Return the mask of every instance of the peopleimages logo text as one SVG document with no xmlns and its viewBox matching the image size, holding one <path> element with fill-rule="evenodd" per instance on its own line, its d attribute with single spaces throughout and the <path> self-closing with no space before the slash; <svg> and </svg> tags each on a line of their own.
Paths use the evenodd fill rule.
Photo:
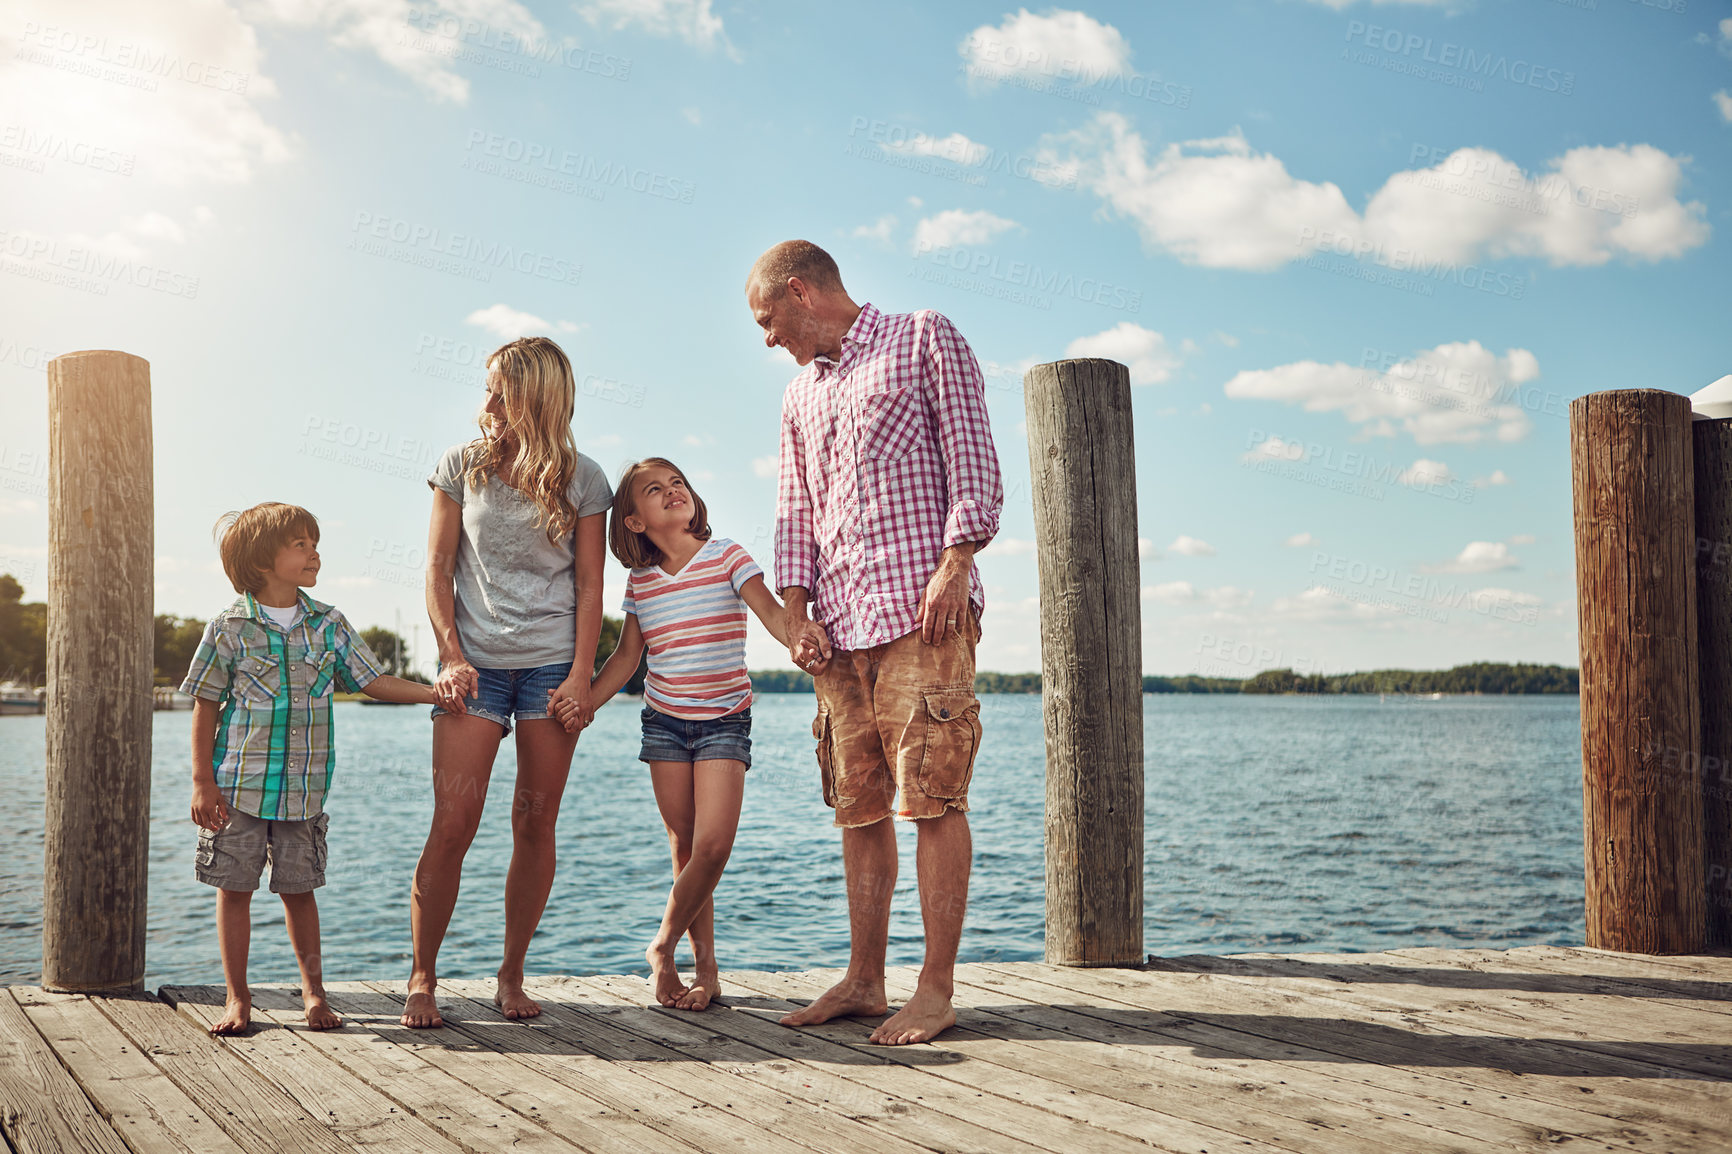
<svg viewBox="0 0 1732 1154">
<path fill-rule="evenodd" d="M 1574 73 L 1491 52 L 1483 52 L 1449 41 L 1434 42 L 1433 38 L 1351 19 L 1344 39 L 1350 44 L 1354 43 L 1392 55 L 1412 58 L 1486 79 L 1497 79 L 1564 95 L 1573 95 Z"/>
<path fill-rule="evenodd" d="M 357 210 L 352 226 L 353 240 L 385 242 L 485 267 L 510 269 L 523 274 L 574 285 L 579 283 L 582 267 L 580 263 L 463 233 L 456 233 L 406 220 Z"/>
<path fill-rule="evenodd" d="M 1017 260 L 1003 260 L 996 254 L 974 250 L 958 245 L 932 245 L 927 241 L 916 245 L 915 260 L 925 259 L 938 266 L 1039 294 L 1062 297 L 1130 312 L 1138 312 L 1143 292 L 1092 277 L 1080 277 L 1056 270 L 1043 270 L 1040 266 Z"/>
</svg>

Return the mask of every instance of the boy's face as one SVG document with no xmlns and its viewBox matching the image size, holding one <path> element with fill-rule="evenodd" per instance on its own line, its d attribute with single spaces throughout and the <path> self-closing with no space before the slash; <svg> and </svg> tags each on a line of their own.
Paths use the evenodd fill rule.
<svg viewBox="0 0 1732 1154">
<path fill-rule="evenodd" d="M 315 585 L 321 563 L 317 549 L 317 540 L 302 529 L 297 529 L 289 543 L 280 548 L 271 569 L 267 573 L 267 583 L 274 581 L 290 587 L 309 587 Z"/>
</svg>

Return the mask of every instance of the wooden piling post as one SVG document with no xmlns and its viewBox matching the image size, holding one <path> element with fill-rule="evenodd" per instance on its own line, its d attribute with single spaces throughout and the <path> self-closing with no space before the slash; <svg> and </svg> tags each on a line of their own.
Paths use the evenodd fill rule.
<svg viewBox="0 0 1732 1154">
<path fill-rule="evenodd" d="M 1579 623 L 1587 944 L 1592 947 L 1653 954 L 1700 952 L 1704 941 L 1704 891 L 1698 678 L 1695 523 L 1690 400 L 1678 394 L 1634 388 L 1589 394 L 1571 402 L 1570 420 Z"/>
<path fill-rule="evenodd" d="M 153 651 L 153 463 L 149 365 L 142 358 L 115 351 L 83 351 L 57 357 L 48 364 L 49 460 L 49 533 L 47 631 L 46 806 L 43 929 L 43 983 L 52 989 L 79 991 L 142 989 L 145 967 Z"/>
<path fill-rule="evenodd" d="M 1712 949 L 1732 946 L 1732 419 L 1696 419 L 1692 425 L 1700 714 L 1701 738 L 1699 766 L 1703 793 L 1705 944 Z"/>
<path fill-rule="evenodd" d="M 1039 579 L 1046 762 L 1046 961 L 1079 966 L 1137 965 L 1143 962 L 1144 779 L 1139 571 L 1134 441 L 1128 369 L 1110 360 L 1084 359 L 1037 365 L 1024 378 Z"/>
</svg>

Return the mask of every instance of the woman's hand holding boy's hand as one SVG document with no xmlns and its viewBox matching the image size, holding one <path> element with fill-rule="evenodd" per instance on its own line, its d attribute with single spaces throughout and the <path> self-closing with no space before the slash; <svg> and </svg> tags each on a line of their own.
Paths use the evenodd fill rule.
<svg viewBox="0 0 1732 1154">
<path fill-rule="evenodd" d="M 191 808 L 191 818 L 196 825 L 214 831 L 219 831 L 227 825 L 229 814 L 224 797 L 213 780 L 195 780 Z"/>
<path fill-rule="evenodd" d="M 434 691 L 437 704 L 448 711 L 460 714 L 466 712 L 465 699 L 479 693 L 479 675 L 473 666 L 460 655 L 454 660 L 442 663 L 434 683 Z"/>
</svg>

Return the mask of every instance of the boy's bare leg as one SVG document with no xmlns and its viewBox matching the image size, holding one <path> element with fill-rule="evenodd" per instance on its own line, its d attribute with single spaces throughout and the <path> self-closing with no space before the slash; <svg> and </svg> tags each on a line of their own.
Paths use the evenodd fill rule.
<svg viewBox="0 0 1732 1154">
<path fill-rule="evenodd" d="M 250 991 L 246 977 L 250 944 L 250 907 L 252 892 L 218 889 L 217 918 L 220 951 L 226 987 L 226 1002 L 224 1015 L 209 1029 L 212 1035 L 231 1035 L 245 1032 L 250 1026 Z"/>
<path fill-rule="evenodd" d="M 342 1021 L 329 1005 L 323 984 L 319 918 L 314 892 L 309 892 L 281 895 L 289 939 L 300 970 L 305 1018 L 310 1029 L 317 1030 L 331 1029 L 342 1025 Z"/>
<path fill-rule="evenodd" d="M 869 1040 L 877 1044 L 900 1045 L 929 1041 L 956 1022 L 952 1001 L 955 964 L 966 907 L 972 856 L 971 835 L 965 813 L 948 807 L 940 816 L 918 821 L 917 873 L 926 945 L 924 962 L 915 993 L 905 1006 L 873 1032 Z"/>
<path fill-rule="evenodd" d="M 661 926 L 645 957 L 663 955 L 671 964 L 677 944 L 707 909 L 710 913 L 707 936 L 694 938 L 694 956 L 698 973 L 692 986 L 672 1003 L 677 1009 L 704 1010 L 719 991 L 719 974 L 714 951 L 713 892 L 725 869 L 737 831 L 746 768 L 743 762 L 730 759 L 705 759 L 692 764 L 690 776 L 693 819 L 690 856 L 672 886 Z"/>
<path fill-rule="evenodd" d="M 513 852 L 506 880 L 504 957 L 498 973 L 494 1002 L 508 1019 L 523 1019 L 540 1015 L 541 1007 L 523 991 L 524 966 L 528 946 L 544 910 L 556 869 L 556 822 L 578 734 L 568 734 L 559 722 L 550 718 L 519 721 L 517 728 L 518 771 L 512 818 Z"/>
<path fill-rule="evenodd" d="M 896 836 L 889 816 L 868 826 L 844 829 L 842 838 L 851 936 L 850 966 L 842 980 L 808 1006 L 787 1015 L 780 1020 L 783 1025 L 796 1026 L 820 1023 L 846 1015 L 876 1016 L 887 1009 L 884 973 L 891 899 L 898 869 Z"/>
<path fill-rule="evenodd" d="M 444 1025 L 435 1000 L 437 955 L 457 900 L 463 860 L 475 834 L 483 810 L 491 768 L 504 731 L 498 723 L 476 716 L 448 714 L 434 718 L 433 759 L 434 813 L 429 833 L 415 870 L 411 898 L 412 967 L 401 1025 L 412 1028 L 432 1028 Z"/>
</svg>

